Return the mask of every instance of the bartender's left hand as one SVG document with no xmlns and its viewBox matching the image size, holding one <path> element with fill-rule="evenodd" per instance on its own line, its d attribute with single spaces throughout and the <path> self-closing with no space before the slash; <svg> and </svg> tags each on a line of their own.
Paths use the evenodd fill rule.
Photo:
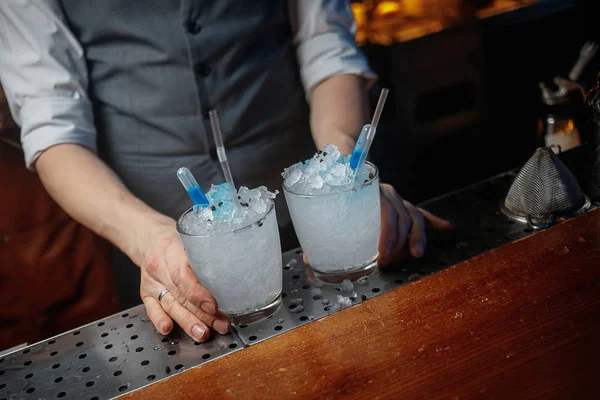
<svg viewBox="0 0 600 400">
<path fill-rule="evenodd" d="M 380 238 L 378 263 L 380 267 L 384 267 L 399 259 L 404 253 L 408 253 L 414 257 L 423 257 L 426 245 L 426 226 L 441 231 L 451 230 L 451 225 L 449 221 L 440 218 L 422 209 L 415 206 L 401 197 L 391 185 L 382 183 L 380 187 L 381 197 L 381 207 L 382 229 Z"/>
</svg>

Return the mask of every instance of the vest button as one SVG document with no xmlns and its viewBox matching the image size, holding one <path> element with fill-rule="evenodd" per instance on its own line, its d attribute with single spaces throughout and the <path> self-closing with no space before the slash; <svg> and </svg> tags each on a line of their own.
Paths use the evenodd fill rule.
<svg viewBox="0 0 600 400">
<path fill-rule="evenodd" d="M 187 31 L 192 34 L 195 35 L 199 34 L 202 29 L 202 27 L 198 22 L 194 21 L 188 21 L 187 26 Z"/>
<path fill-rule="evenodd" d="M 196 71 L 200 76 L 207 77 L 211 72 L 211 68 L 206 65 L 207 64 L 201 63 L 196 66 Z"/>
</svg>

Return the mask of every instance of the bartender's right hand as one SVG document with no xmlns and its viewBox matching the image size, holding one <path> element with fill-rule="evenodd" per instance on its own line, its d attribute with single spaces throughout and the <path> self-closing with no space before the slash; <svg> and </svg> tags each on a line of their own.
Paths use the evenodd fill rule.
<svg viewBox="0 0 600 400">
<path fill-rule="evenodd" d="M 179 235 L 173 225 L 163 226 L 151 235 L 150 248 L 145 254 L 143 263 L 141 267 L 141 284 L 140 293 L 150 319 L 161 334 L 166 335 L 172 330 L 174 321 L 194 340 L 198 342 L 205 341 L 210 335 L 210 328 L 224 335 L 229 331 L 230 323 L 227 317 L 219 310 L 215 299 L 198 281 L 192 271 Z M 159 302 L 158 297 L 165 287 L 168 291 Z"/>
</svg>

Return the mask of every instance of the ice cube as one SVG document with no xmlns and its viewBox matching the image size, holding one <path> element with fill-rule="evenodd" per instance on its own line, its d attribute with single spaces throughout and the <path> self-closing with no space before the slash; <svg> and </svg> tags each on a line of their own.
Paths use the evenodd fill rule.
<svg viewBox="0 0 600 400">
<path fill-rule="evenodd" d="M 251 200 L 248 204 L 251 209 L 258 214 L 262 214 L 266 212 L 267 210 L 267 203 L 259 197 L 255 200 L 254 198 L 249 199 Z"/>
<path fill-rule="evenodd" d="M 241 186 L 238 190 L 238 200 L 241 200 L 242 198 L 246 199 L 250 190 L 249 188 L 245 186 Z"/>
<path fill-rule="evenodd" d="M 292 305 L 302 305 L 303 303 L 303 299 L 301 298 L 294 298 L 296 299 L 292 299 L 288 302 Z"/>
<path fill-rule="evenodd" d="M 212 220 L 213 218 L 213 213 L 210 207 L 206 207 L 197 205 L 193 205 L 193 210 L 195 214 L 201 221 L 205 221 Z"/>
<path fill-rule="evenodd" d="M 284 176 L 285 184 L 287 187 L 291 187 L 297 183 L 302 177 L 303 173 L 300 169 L 295 169 L 289 172 L 289 174 L 285 175 Z"/>
<path fill-rule="evenodd" d="M 342 308 L 346 308 L 352 306 L 352 300 L 348 297 L 337 295 L 337 304 L 339 304 Z"/>
<path fill-rule="evenodd" d="M 368 276 L 365 276 L 361 277 L 357 280 L 357 284 L 360 286 L 364 286 L 368 285 L 369 281 L 369 277 Z"/>
<path fill-rule="evenodd" d="M 324 171 L 328 168 L 327 164 L 324 163 L 322 158 L 317 154 L 309 161 L 304 172 L 306 176 L 305 175 L 306 180 L 310 176 L 318 174 L 322 171 Z"/>
<path fill-rule="evenodd" d="M 213 205 L 214 209 L 213 215 L 217 218 L 226 221 L 231 221 L 234 216 L 233 203 L 228 199 L 224 201 L 220 201 Z M 236 216 L 242 218 L 245 216 Z"/>
<path fill-rule="evenodd" d="M 258 201 L 262 200 L 262 191 L 258 189 L 252 189 L 254 190 L 250 190 L 247 195 L 247 202 L 249 202 L 249 203 Z"/>
<path fill-rule="evenodd" d="M 345 278 L 339 286 L 339 289 L 343 292 L 351 292 L 354 290 L 354 286 L 350 280 Z"/>
<path fill-rule="evenodd" d="M 347 166 L 342 164 L 337 163 L 331 167 L 328 172 L 331 176 L 336 177 L 345 177 L 347 174 L 348 167 Z"/>
<path fill-rule="evenodd" d="M 298 306 L 290 307 L 290 312 L 293 313 L 299 313 L 304 311 L 304 306 L 302 305 L 296 305 Z"/>
<path fill-rule="evenodd" d="M 217 204 L 221 201 L 226 201 L 230 200 L 229 192 L 229 188 L 227 183 L 223 183 L 218 185 L 212 185 L 209 191 L 209 198 L 212 202 Z"/>
<path fill-rule="evenodd" d="M 323 162 L 328 168 L 337 162 L 340 156 L 340 153 L 338 149 L 335 145 L 329 144 L 324 147 L 322 152 L 321 155 Z"/>
<path fill-rule="evenodd" d="M 323 177 L 322 179 L 320 175 L 312 175 L 307 179 L 307 183 L 311 188 L 316 189 L 321 189 L 323 186 L 324 182 Z"/>
<path fill-rule="evenodd" d="M 288 178 L 290 174 L 297 170 L 302 171 L 303 171 L 305 167 L 305 163 L 306 163 L 310 160 L 306 160 L 305 162 L 299 162 L 294 164 L 287 168 L 284 168 L 284 170 L 281 176 L 285 179 L 284 180 Z"/>
</svg>

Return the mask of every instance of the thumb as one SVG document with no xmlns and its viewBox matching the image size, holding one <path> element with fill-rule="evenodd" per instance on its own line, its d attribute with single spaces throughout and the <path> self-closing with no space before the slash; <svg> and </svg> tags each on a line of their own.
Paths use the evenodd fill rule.
<svg viewBox="0 0 600 400">
<path fill-rule="evenodd" d="M 432 228 L 439 231 L 447 231 L 452 230 L 452 225 L 449 221 L 436 216 L 426 210 L 419 208 L 419 210 L 423 216 L 427 227 Z"/>
</svg>

